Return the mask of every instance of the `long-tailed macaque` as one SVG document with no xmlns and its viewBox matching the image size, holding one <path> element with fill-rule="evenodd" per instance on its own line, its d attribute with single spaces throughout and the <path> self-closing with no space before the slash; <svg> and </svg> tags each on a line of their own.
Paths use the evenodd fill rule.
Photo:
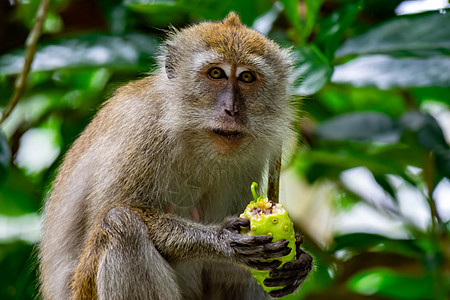
<svg viewBox="0 0 450 300">
<path fill-rule="evenodd" d="M 41 294 L 44 299 L 261 299 L 270 297 L 255 281 L 246 267 L 271 270 L 271 278 L 266 279 L 266 286 L 281 287 L 269 295 L 275 297 L 286 295 L 296 290 L 311 270 L 312 260 L 310 255 L 300 249 L 301 237 L 297 236 L 297 259 L 277 269 L 281 261 L 266 262 L 267 258 L 277 258 L 290 253 L 287 240 L 272 242 L 270 236 L 245 236 L 238 233 L 240 229 L 249 225 L 248 220 L 237 217 L 250 200 L 249 188 L 252 182 L 261 180 L 271 157 L 278 155 L 282 144 L 291 137 L 294 114 L 288 94 L 291 63 L 290 52 L 255 31 L 245 27 L 235 13 L 230 13 L 223 21 L 202 23 L 171 33 L 163 46 L 156 71 L 152 75 L 121 87 L 106 103 L 68 152 L 61 167 L 46 205 L 40 254 Z"/>
</svg>

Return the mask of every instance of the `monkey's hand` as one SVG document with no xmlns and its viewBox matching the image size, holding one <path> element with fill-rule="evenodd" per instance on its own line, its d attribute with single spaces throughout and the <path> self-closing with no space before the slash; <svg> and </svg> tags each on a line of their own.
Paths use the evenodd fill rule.
<svg viewBox="0 0 450 300">
<path fill-rule="evenodd" d="M 304 281 L 311 270 L 313 265 L 311 256 L 300 248 L 302 242 L 302 238 L 300 234 L 296 233 L 296 252 L 297 250 L 296 260 L 291 262 L 286 262 L 281 269 L 274 268 L 269 272 L 270 278 L 264 279 L 264 285 L 268 287 L 283 287 L 283 288 L 271 291 L 269 294 L 273 297 L 283 297 L 296 291 Z"/>
<path fill-rule="evenodd" d="M 277 260 L 269 262 L 264 261 L 270 258 L 276 258 L 284 256 L 290 253 L 291 249 L 288 247 L 289 241 L 284 239 L 272 243 L 272 237 L 265 235 L 246 236 L 239 234 L 242 228 L 249 227 L 250 221 L 247 219 L 235 217 L 229 217 L 221 227 L 221 235 L 228 243 L 231 249 L 232 253 L 236 261 L 255 269 L 262 270 L 272 270 L 279 266 L 281 262 Z"/>
</svg>

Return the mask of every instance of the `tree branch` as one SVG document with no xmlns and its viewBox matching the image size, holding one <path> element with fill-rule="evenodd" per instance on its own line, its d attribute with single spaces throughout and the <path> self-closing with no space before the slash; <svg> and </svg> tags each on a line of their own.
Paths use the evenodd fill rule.
<svg viewBox="0 0 450 300">
<path fill-rule="evenodd" d="M 15 82 L 15 86 L 13 96 L 12 96 L 8 106 L 5 109 L 0 120 L 1 125 L 4 121 L 11 113 L 19 101 L 25 90 L 26 84 L 26 80 L 32 64 L 37 47 L 37 43 L 41 35 L 43 26 L 48 9 L 50 0 L 42 0 L 39 7 L 36 17 L 36 20 L 27 38 L 26 43 L 26 51 L 24 65 L 22 70 Z"/>
</svg>

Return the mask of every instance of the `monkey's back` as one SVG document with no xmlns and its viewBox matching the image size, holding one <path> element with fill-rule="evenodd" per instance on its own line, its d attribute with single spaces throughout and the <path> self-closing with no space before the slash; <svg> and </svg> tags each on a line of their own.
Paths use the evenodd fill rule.
<svg viewBox="0 0 450 300">
<path fill-rule="evenodd" d="M 82 247 L 87 238 L 87 234 L 97 220 L 102 210 L 115 203 L 121 202 L 125 199 L 131 203 L 143 194 L 150 196 L 152 174 L 158 172 L 153 167 L 153 160 L 157 160 L 158 153 L 166 140 L 159 121 L 160 102 L 161 96 L 153 86 L 154 77 L 148 77 L 121 87 L 116 93 L 101 109 L 89 125 L 69 150 L 54 182 L 50 196 L 45 205 L 42 242 L 40 244 L 40 270 L 42 296 L 46 299 L 69 299 L 70 279 Z M 144 184 L 134 187 L 132 182 L 137 182 L 136 177 L 149 176 L 149 180 L 141 180 Z M 105 199 L 102 203 L 97 200 Z M 135 152 L 140 154 L 137 158 Z"/>
</svg>

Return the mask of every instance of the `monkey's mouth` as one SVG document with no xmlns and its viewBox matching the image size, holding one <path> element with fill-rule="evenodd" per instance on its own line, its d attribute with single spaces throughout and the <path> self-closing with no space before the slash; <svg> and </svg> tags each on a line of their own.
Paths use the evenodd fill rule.
<svg viewBox="0 0 450 300">
<path fill-rule="evenodd" d="M 217 129 L 213 129 L 212 132 L 220 136 L 230 139 L 234 139 L 238 138 L 241 134 L 240 132 L 236 131 L 225 130 Z"/>
<path fill-rule="evenodd" d="M 223 154 L 227 154 L 233 152 L 241 143 L 243 135 L 242 132 L 232 130 L 216 129 L 212 129 L 209 135 L 211 139 L 213 145 L 219 152 Z"/>
</svg>

